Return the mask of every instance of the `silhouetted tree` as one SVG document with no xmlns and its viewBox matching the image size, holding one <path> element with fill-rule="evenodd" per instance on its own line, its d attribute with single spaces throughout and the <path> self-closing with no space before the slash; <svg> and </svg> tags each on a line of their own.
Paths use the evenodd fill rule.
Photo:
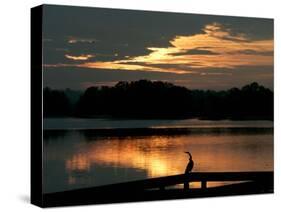
<svg viewBox="0 0 281 212">
<path fill-rule="evenodd" d="M 130 82 L 121 81 L 112 87 L 105 86 L 99 87 L 90 87 L 83 93 L 67 89 L 63 91 L 53 90 L 48 87 L 44 89 L 43 96 L 44 117 L 65 116 L 94 117 L 133 118 L 141 118 L 146 119 L 153 118 L 157 119 L 172 118 L 190 118 L 194 117 L 206 119 L 268 119 L 273 120 L 273 92 L 255 82 L 240 88 L 232 88 L 226 91 L 198 90 L 190 90 L 184 87 L 174 85 L 166 82 L 158 81 L 139 80 Z"/>
<path fill-rule="evenodd" d="M 92 87 L 87 89 L 78 101 L 75 114 L 78 116 L 88 117 L 107 116 L 105 117 L 128 118 L 187 118 L 196 117 L 210 119 L 221 119 L 225 118 L 234 119 L 273 119 L 273 92 L 266 88 L 255 83 L 245 86 L 241 89 L 235 88 L 226 91 L 196 90 L 190 90 L 184 87 L 176 86 L 170 83 L 157 81 L 140 80 L 131 82 L 118 82 L 114 87 Z"/>
<path fill-rule="evenodd" d="M 62 91 L 53 90 L 47 87 L 43 91 L 43 115 L 44 117 L 59 116 L 66 116 L 70 115 L 70 104 L 68 99 L 64 92 Z"/>
</svg>

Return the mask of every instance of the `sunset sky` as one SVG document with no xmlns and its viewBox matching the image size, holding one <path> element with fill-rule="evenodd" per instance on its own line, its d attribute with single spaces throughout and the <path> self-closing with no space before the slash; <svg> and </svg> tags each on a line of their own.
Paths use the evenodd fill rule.
<svg viewBox="0 0 281 212">
<path fill-rule="evenodd" d="M 192 89 L 213 89 L 218 90 L 239 87 L 254 81 L 273 89 L 273 19 L 249 18 L 187 14 L 104 9 L 60 6 L 52 6 L 48 5 L 44 7 L 43 32 L 43 50 L 44 86 L 60 89 L 70 88 L 82 90 L 90 86 L 113 85 L 120 81 L 129 81 L 143 79 L 166 81 Z"/>
</svg>

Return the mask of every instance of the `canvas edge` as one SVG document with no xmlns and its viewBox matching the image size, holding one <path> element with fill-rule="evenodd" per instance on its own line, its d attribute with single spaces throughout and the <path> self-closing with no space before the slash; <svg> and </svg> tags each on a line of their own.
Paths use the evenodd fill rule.
<svg viewBox="0 0 281 212">
<path fill-rule="evenodd" d="M 30 160 L 31 166 L 31 179 L 30 186 L 31 203 L 40 207 L 43 207 L 43 192 L 42 163 L 42 149 L 43 145 L 42 140 L 42 32 L 43 10 L 43 4 L 35 7 L 31 8 L 31 14 L 30 18 L 31 28 L 31 77 L 30 75 L 31 83 L 31 135 L 31 156 Z"/>
<path fill-rule="evenodd" d="M 64 203 L 53 205 L 46 201 L 44 203 L 43 186 L 43 143 L 42 139 L 43 131 L 43 100 L 42 91 L 43 81 L 42 83 L 43 75 L 43 56 L 42 52 L 43 46 L 43 38 L 42 34 L 43 30 L 43 7 L 54 6 L 89 8 L 98 9 L 119 10 L 143 12 L 167 13 L 184 14 L 192 14 L 210 16 L 218 16 L 239 17 L 244 18 L 267 19 L 273 21 L 273 31 L 274 29 L 274 18 L 260 17 L 235 16 L 231 15 L 218 15 L 210 14 L 190 13 L 163 11 L 130 9 L 114 8 L 94 7 L 82 6 L 64 5 L 48 4 L 44 4 L 31 8 L 31 191 L 30 189 L 31 197 L 31 204 L 44 208 L 50 207 L 73 206 L 95 204 L 108 204 L 132 202 L 155 201 L 179 199 L 182 199 L 177 197 L 158 199 L 157 198 L 145 199 L 124 200 L 118 201 L 111 200 L 103 202 L 77 203 Z M 214 197 L 221 197 L 242 195 L 259 195 L 259 193 L 251 193 L 249 194 L 237 194 L 200 197 L 198 198 Z M 273 192 L 267 193 L 260 193 L 263 194 L 270 194 L 274 193 L 274 189 Z M 199 197 L 192 197 L 191 199 Z M 185 197 L 183 199 L 189 199 Z"/>
</svg>

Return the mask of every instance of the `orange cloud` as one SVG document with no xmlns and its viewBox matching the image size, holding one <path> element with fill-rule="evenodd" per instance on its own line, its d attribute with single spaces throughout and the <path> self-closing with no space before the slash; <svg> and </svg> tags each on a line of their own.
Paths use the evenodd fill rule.
<svg viewBox="0 0 281 212">
<path fill-rule="evenodd" d="M 250 40 L 244 33 L 234 33 L 229 29 L 218 23 L 207 24 L 202 30 L 202 33 L 193 35 L 183 36 L 176 36 L 169 42 L 172 46 L 164 48 L 152 47 L 146 48 L 151 51 L 149 54 L 140 56 L 132 57 L 127 56 L 122 60 L 116 60 L 103 62 L 99 61 L 93 62 L 87 62 L 80 64 L 58 64 L 52 66 L 72 66 L 89 68 L 115 70 L 147 71 L 152 72 L 159 72 L 181 74 L 194 73 L 194 69 L 199 68 L 227 68 L 229 69 L 241 66 L 266 66 L 273 65 L 273 39 L 263 40 Z M 68 59 L 77 60 L 86 60 L 94 56 L 92 55 L 83 55 L 77 56 L 65 55 Z M 165 67 L 165 64 L 175 64 L 174 69 L 169 66 Z"/>
<path fill-rule="evenodd" d="M 215 24 L 208 25 L 203 29 L 203 33 L 190 36 L 177 36 L 171 41 L 172 47 L 164 48 L 147 48 L 153 51 L 148 55 L 136 57 L 131 59 L 135 62 L 140 62 L 148 64 L 167 64 L 171 63 L 176 64 L 187 64 L 191 67 L 196 68 L 233 68 L 237 66 L 248 66 L 271 65 L 273 64 L 273 56 L 262 54 L 264 52 L 268 52 L 273 51 L 273 40 L 269 40 L 251 41 L 246 39 L 245 35 L 241 34 L 236 35 L 232 35 L 230 30 L 223 28 L 221 24 L 213 23 Z M 206 52 L 206 54 L 188 54 L 188 51 L 196 50 L 199 49 Z M 255 54 L 249 54 L 252 50 Z M 246 49 L 248 53 L 243 53 Z M 208 54 L 207 52 L 211 52 L 213 54 Z"/>
<path fill-rule="evenodd" d="M 66 53 L 65 57 L 72 60 L 87 60 L 93 57 L 95 56 L 90 54 L 84 55 L 75 56 L 67 54 Z"/>
<path fill-rule="evenodd" d="M 69 44 L 84 43 L 93 43 L 97 42 L 97 40 L 93 38 L 79 38 L 69 37 L 68 42 Z"/>
</svg>

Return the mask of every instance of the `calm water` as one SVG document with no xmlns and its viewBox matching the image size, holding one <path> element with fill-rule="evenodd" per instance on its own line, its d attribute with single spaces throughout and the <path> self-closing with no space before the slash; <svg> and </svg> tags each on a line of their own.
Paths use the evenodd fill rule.
<svg viewBox="0 0 281 212">
<path fill-rule="evenodd" d="M 273 137 L 272 122 L 263 122 L 259 125 L 254 121 L 255 130 L 246 127 L 253 127 L 250 122 L 239 122 L 239 127 L 244 127 L 244 130 L 209 130 L 215 128 L 220 129 L 221 125 L 216 122 L 206 121 L 202 126 L 197 122 L 196 131 L 190 131 L 185 135 L 159 136 L 104 137 L 96 136 L 90 136 L 82 130 L 78 130 L 56 131 L 56 133 L 52 133 L 48 130 L 44 130 L 44 193 L 53 192 L 73 189 L 128 181 L 183 173 L 188 159 L 184 151 L 191 151 L 195 164 L 193 171 L 261 171 L 265 170 L 269 171 L 273 170 Z M 154 127 L 170 126 L 169 123 L 165 123 L 162 120 L 160 126 L 156 124 Z M 237 126 L 237 122 L 225 121 L 228 127 L 233 125 Z M 267 126 L 267 130 L 263 129 Z M 184 125 L 181 127 L 188 127 Z"/>
</svg>

